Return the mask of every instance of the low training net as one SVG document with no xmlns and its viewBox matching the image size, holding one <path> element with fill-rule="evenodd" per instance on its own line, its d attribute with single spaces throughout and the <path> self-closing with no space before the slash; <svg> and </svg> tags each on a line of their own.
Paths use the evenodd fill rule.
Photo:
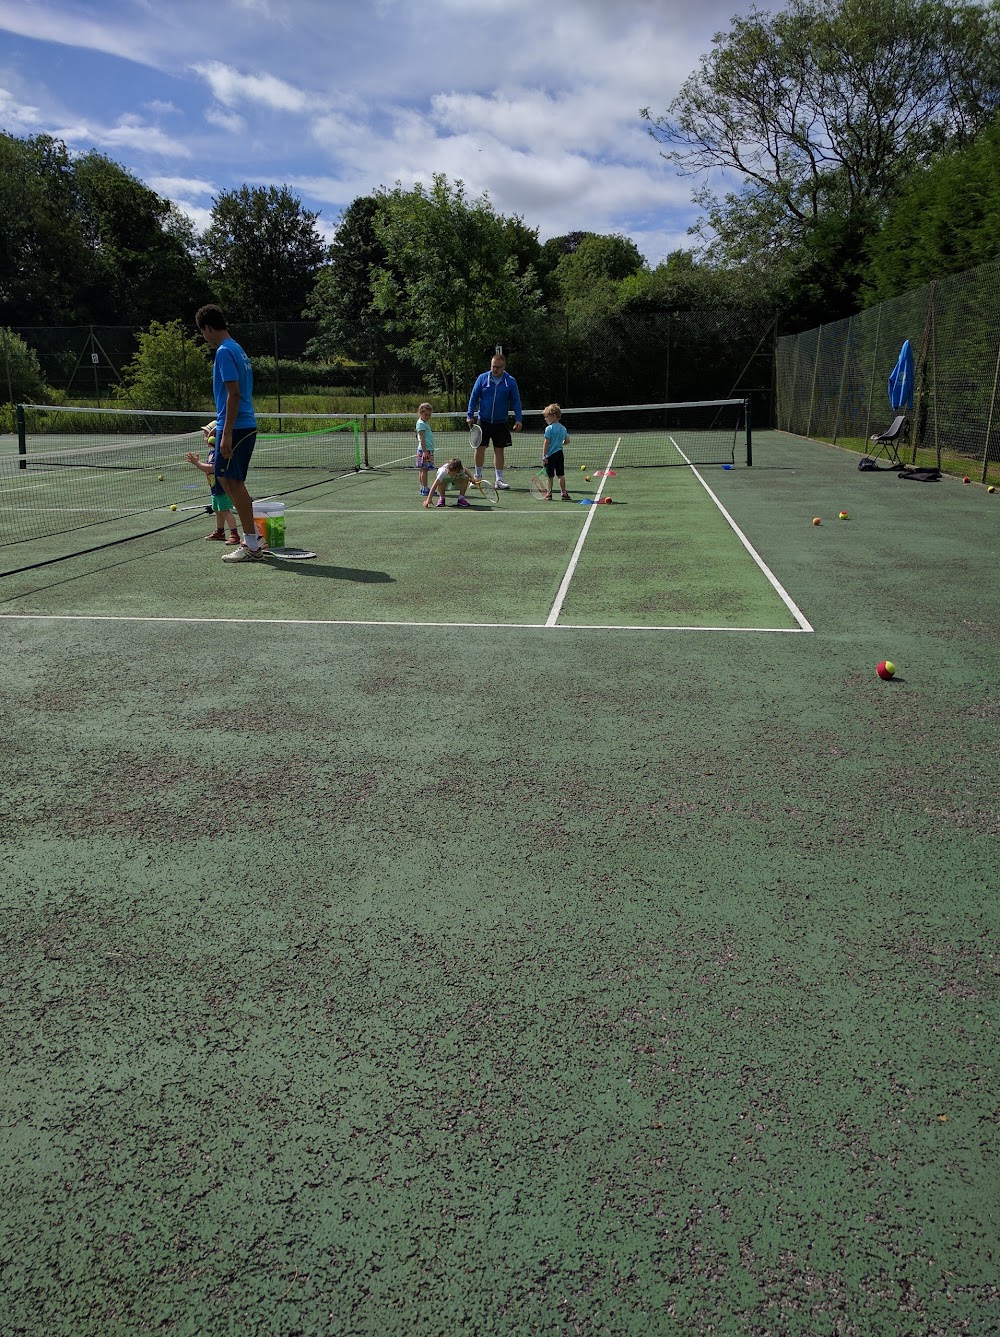
<svg viewBox="0 0 1000 1337">
<path fill-rule="evenodd" d="M 146 517 L 148 530 L 176 522 L 188 512 L 206 509 L 210 493 L 206 477 L 184 459 L 188 451 L 205 458 L 207 448 L 200 426 L 208 420 L 206 413 L 173 413 L 24 406 L 24 429 L 18 444 L 18 454 L 0 457 L 0 546 L 108 524 L 132 517 Z M 279 495 L 301 485 L 303 471 L 316 471 L 325 478 L 361 468 L 359 420 L 333 415 L 260 415 L 252 471 L 266 471 L 268 492 Z"/>
</svg>

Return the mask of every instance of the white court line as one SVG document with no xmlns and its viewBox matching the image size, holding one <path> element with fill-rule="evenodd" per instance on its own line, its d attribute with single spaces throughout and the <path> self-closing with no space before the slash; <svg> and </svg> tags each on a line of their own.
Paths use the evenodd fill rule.
<svg viewBox="0 0 1000 1337">
<path fill-rule="evenodd" d="M 546 621 L 546 626 L 555 626 L 575 571 L 595 511 L 592 505 L 570 560 L 569 565 L 557 592 L 556 597 Z M 594 497 L 594 504 L 598 504 L 607 476 L 607 471 L 611 469 L 614 457 L 621 442 L 621 436 L 616 441 L 611 456 L 602 473 L 601 482 Z"/>
<path fill-rule="evenodd" d="M 670 437 L 671 442 L 688 465 L 721 513 L 753 560 L 760 569 L 797 622 L 800 630 L 812 633 L 814 629 L 744 534 L 723 504 L 674 439 Z"/>
<path fill-rule="evenodd" d="M 456 629 L 527 630 L 570 632 L 590 631 L 603 632 L 625 631 L 634 632 L 678 632 L 788 634 L 800 634 L 806 627 L 750 627 L 614 624 L 563 624 L 552 627 L 549 623 L 467 622 L 343 619 L 245 618 L 75 614 L 0 613 L 0 620 L 67 621 L 86 621 L 199 625 L 263 625 L 307 627 L 312 626 L 354 626 Z"/>
</svg>

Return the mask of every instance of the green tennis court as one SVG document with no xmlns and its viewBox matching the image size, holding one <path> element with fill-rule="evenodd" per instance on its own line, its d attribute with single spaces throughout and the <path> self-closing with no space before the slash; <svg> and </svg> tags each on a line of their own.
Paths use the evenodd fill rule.
<svg viewBox="0 0 1000 1337">
<path fill-rule="evenodd" d="M 634 468 L 572 450 L 571 504 L 533 500 L 526 459 L 498 504 L 425 511 L 406 468 L 373 467 L 318 479 L 250 473 L 256 494 L 283 496 L 289 542 L 316 549 L 316 561 L 228 566 L 205 540 L 207 516 L 179 509 L 181 473 L 160 506 L 126 520 L 149 534 L 102 548 L 103 524 L 72 533 L 83 553 L 64 560 L 66 533 L 0 547 L 1 708 L 7 747 L 3 953 L 7 1038 L 3 1060 L 5 1328 L 13 1332 L 340 1333 L 988 1333 L 996 1324 L 997 731 L 1000 654 L 996 495 L 948 481 L 929 486 L 858 472 L 855 456 L 797 438 L 755 433 L 753 467 Z M 885 657 L 898 666 L 891 683 L 873 673 Z"/>
</svg>

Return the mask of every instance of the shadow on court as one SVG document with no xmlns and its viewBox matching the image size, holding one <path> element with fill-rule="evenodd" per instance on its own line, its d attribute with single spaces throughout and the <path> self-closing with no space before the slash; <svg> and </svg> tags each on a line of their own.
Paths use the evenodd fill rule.
<svg viewBox="0 0 1000 1337">
<path fill-rule="evenodd" d="M 286 574 L 342 581 L 361 584 L 379 584 L 396 583 L 395 579 L 386 572 L 382 571 L 318 564 L 312 561 L 277 561 L 269 563 L 270 569 Z"/>
</svg>

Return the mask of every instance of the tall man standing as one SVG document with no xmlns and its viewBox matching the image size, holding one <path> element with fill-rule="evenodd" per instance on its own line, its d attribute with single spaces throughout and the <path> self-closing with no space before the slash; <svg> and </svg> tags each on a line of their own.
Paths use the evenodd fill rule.
<svg viewBox="0 0 1000 1337">
<path fill-rule="evenodd" d="M 505 358 L 498 353 L 492 357 L 490 370 L 478 376 L 472 389 L 467 410 L 467 424 L 470 428 L 478 411 L 483 440 L 474 455 L 474 477 L 481 478 L 487 444 L 493 445 L 497 489 L 508 490 L 509 486 L 503 479 L 505 450 L 512 443 L 508 418 L 511 409 L 515 414 L 514 431 L 522 430 L 522 409 L 516 380 L 506 372 Z"/>
<path fill-rule="evenodd" d="M 243 349 L 229 334 L 225 316 L 218 306 L 210 304 L 200 308 L 195 315 L 196 324 L 207 344 L 214 350 L 213 389 L 216 408 L 216 443 L 215 454 L 216 476 L 230 498 L 239 516 L 243 537 L 240 546 L 222 558 L 227 561 L 264 561 L 264 550 L 254 524 L 252 499 L 246 486 L 247 472 L 256 440 L 257 424 L 252 398 L 253 378 L 250 361 Z"/>
</svg>

